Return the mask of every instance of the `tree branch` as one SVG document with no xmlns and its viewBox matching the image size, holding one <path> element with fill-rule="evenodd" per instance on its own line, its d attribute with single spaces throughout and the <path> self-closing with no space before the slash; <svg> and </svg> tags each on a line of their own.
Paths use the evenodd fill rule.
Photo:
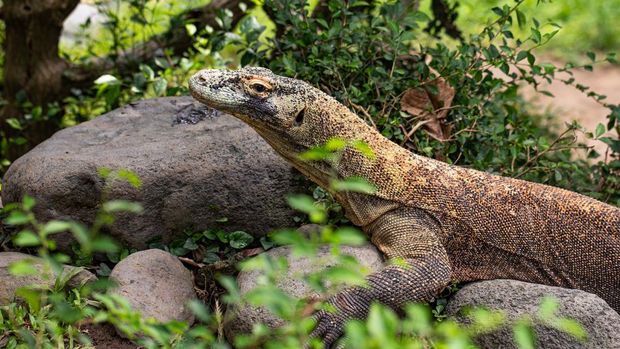
<svg viewBox="0 0 620 349">
<path fill-rule="evenodd" d="M 176 23 L 184 23 L 192 20 L 197 27 L 212 26 L 217 27 L 216 16 L 216 10 L 230 10 L 233 14 L 232 24 L 237 23 L 245 14 L 239 6 L 242 0 L 214 0 L 204 7 L 186 12 L 171 20 L 173 24 L 168 32 L 153 37 L 147 41 L 126 50 L 118 54 L 114 54 L 104 57 L 94 57 L 81 64 L 74 64 L 64 73 L 67 89 L 89 85 L 95 79 L 104 73 L 116 69 L 120 71 L 126 71 L 130 70 L 139 64 L 160 54 L 162 49 L 171 49 L 176 53 L 182 53 L 192 46 L 193 38 L 189 36 L 184 26 L 173 25 Z M 251 2 L 246 6 L 250 8 L 255 5 Z"/>
</svg>

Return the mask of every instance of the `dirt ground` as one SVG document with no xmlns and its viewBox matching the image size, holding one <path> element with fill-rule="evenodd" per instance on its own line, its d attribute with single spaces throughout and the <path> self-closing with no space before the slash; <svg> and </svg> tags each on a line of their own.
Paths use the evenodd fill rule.
<svg viewBox="0 0 620 349">
<path fill-rule="evenodd" d="M 82 327 L 82 332 L 90 337 L 94 346 L 98 349 L 135 349 L 140 347 L 128 340 L 121 338 L 116 332 L 113 326 L 109 324 L 91 324 Z"/>
<path fill-rule="evenodd" d="M 593 132 L 598 123 L 606 124 L 606 117 L 610 111 L 572 86 L 568 86 L 560 81 L 555 81 L 552 85 L 546 84 L 542 86 L 556 97 L 548 97 L 530 90 L 525 92 L 526 96 L 534 103 L 542 108 L 549 108 L 555 112 L 554 114 L 559 116 L 561 121 L 570 122 L 575 119 L 588 131 Z M 594 91 L 607 96 L 606 103 L 620 104 L 620 66 L 608 65 L 595 66 L 593 71 L 575 70 L 573 76 L 577 83 L 588 86 Z M 587 144 L 594 146 L 599 154 L 603 154 L 608 147 L 600 141 L 592 140 L 586 140 L 584 136 L 579 139 Z M 558 122 L 563 129 L 563 122 Z M 565 78 L 569 75 L 562 75 L 561 78 Z M 558 65 L 562 63 L 554 62 Z"/>
</svg>

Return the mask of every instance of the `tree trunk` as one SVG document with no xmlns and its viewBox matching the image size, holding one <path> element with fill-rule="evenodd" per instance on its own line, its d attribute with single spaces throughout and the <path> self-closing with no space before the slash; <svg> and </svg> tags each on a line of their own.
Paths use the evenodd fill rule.
<svg viewBox="0 0 620 349">
<path fill-rule="evenodd" d="M 58 45 L 64 21 L 77 5 L 80 0 L 4 0 L 3 13 L 5 24 L 5 48 L 4 95 L 7 104 L 0 113 L 0 132 L 7 140 L 17 136 L 18 131 L 10 127 L 5 120 L 9 118 L 20 118 L 23 113 L 21 102 L 28 101 L 34 105 L 43 107 L 42 120 L 25 126 L 19 136 L 26 138 L 27 143 L 20 146 L 11 145 L 7 154 L 12 161 L 25 151 L 48 137 L 58 129 L 59 120 L 46 117 L 46 106 L 63 95 L 63 72 L 68 66 L 67 62 L 60 58 L 58 52 Z"/>
</svg>

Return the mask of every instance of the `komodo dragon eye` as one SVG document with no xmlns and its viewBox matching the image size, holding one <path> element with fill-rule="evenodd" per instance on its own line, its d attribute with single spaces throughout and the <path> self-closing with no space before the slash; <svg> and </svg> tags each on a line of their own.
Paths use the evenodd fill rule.
<svg viewBox="0 0 620 349">
<path fill-rule="evenodd" d="M 251 85 L 251 88 L 255 90 L 256 92 L 261 93 L 265 92 L 267 89 L 267 87 L 259 83 L 255 83 Z"/>
<path fill-rule="evenodd" d="M 267 96 L 272 90 L 272 86 L 269 82 L 256 78 L 254 78 L 249 80 L 246 84 L 246 89 L 249 93 L 263 98 Z"/>
</svg>

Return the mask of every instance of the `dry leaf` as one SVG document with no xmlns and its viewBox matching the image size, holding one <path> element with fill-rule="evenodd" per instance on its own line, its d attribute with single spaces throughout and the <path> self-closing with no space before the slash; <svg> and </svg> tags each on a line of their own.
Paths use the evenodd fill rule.
<svg viewBox="0 0 620 349">
<path fill-rule="evenodd" d="M 425 86 L 415 89 L 410 89 L 405 92 L 401 100 L 401 110 L 408 113 L 421 120 L 419 124 L 413 127 L 407 136 L 411 136 L 421 125 L 425 128 L 433 138 L 442 141 L 447 140 L 450 136 L 450 128 L 441 121 L 446 117 L 449 108 L 455 95 L 454 89 L 440 76 L 427 84 L 435 87 L 438 91 L 437 94 L 433 94 L 431 89 Z M 438 76 L 437 72 L 431 69 L 432 73 Z"/>
</svg>

